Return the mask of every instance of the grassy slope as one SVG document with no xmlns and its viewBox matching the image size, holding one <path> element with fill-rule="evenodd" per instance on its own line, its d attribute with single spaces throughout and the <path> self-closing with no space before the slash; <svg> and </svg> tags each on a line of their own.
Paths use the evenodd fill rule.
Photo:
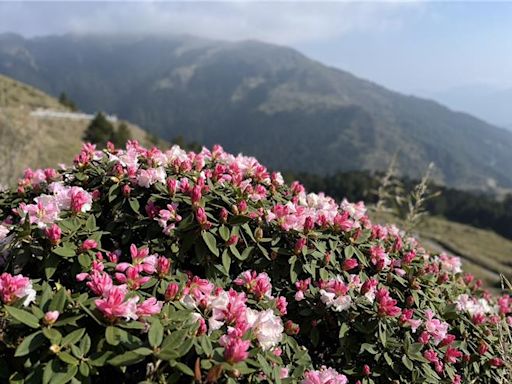
<svg viewBox="0 0 512 384">
<path fill-rule="evenodd" d="M 414 229 L 414 234 L 418 236 L 426 248 L 438 251 L 445 251 L 462 257 L 464 270 L 472 273 L 477 277 L 483 279 L 489 286 L 500 287 L 500 274 L 504 274 L 508 278 L 512 278 L 512 241 L 502 237 L 491 231 L 476 228 L 466 225 L 449 221 L 440 217 L 425 217 L 421 223 Z M 374 215 L 372 216 L 376 222 L 393 222 L 402 227 L 403 223 L 395 217 L 385 214 Z"/>
<path fill-rule="evenodd" d="M 0 184 L 7 184 L 15 182 L 25 168 L 29 167 L 36 168 L 55 166 L 59 163 L 70 163 L 78 152 L 82 144 L 81 137 L 88 124 L 88 120 L 74 120 L 51 118 L 41 118 L 30 116 L 30 112 L 37 108 L 45 108 L 66 111 L 64 107 L 55 99 L 34 88 L 0 75 Z M 137 139 L 147 145 L 146 132 L 136 126 L 128 124 L 133 138 Z"/>
</svg>

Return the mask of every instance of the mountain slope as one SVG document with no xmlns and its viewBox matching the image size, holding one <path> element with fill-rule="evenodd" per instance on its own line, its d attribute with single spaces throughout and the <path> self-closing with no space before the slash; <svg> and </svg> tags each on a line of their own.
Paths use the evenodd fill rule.
<svg viewBox="0 0 512 384">
<path fill-rule="evenodd" d="M 68 110 L 55 99 L 36 89 L 4 76 L 0 75 L 0 184 L 13 183 L 27 167 L 37 168 L 53 166 L 59 163 L 71 163 L 73 157 L 79 150 L 82 144 L 81 137 L 89 122 L 87 119 L 77 120 L 66 118 L 35 116 L 32 112 L 39 108 L 55 111 L 67 112 Z M 146 133 L 136 126 L 128 124 L 132 137 L 146 142 Z"/>
<path fill-rule="evenodd" d="M 466 114 L 454 112 L 434 102 L 396 93 L 340 70 L 327 67 L 306 57 L 292 49 L 251 41 L 235 43 L 219 42 L 185 36 L 165 38 L 153 37 L 61 36 L 27 39 L 14 35 L 0 35 L 0 72 L 37 86 L 55 95 L 65 90 L 85 111 L 105 109 L 136 123 L 167 139 L 180 135 L 207 145 L 221 143 L 230 151 L 241 151 L 255 155 L 274 168 L 321 173 L 357 169 L 384 169 L 395 151 L 400 150 L 401 169 L 410 176 L 418 176 L 432 160 L 438 167 L 437 180 L 451 186 L 466 188 L 483 188 L 488 185 L 512 186 L 512 174 L 508 171 L 512 165 L 512 134 Z"/>
</svg>

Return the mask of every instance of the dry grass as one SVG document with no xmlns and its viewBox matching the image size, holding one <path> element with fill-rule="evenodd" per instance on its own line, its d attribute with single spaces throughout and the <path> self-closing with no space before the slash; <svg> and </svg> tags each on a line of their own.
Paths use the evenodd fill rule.
<svg viewBox="0 0 512 384">
<path fill-rule="evenodd" d="M 82 145 L 81 138 L 89 122 L 85 120 L 74 120 L 54 118 L 43 118 L 31 116 L 30 112 L 38 108 L 47 108 L 57 110 L 67 110 L 57 100 L 34 88 L 0 75 L 0 184 L 13 184 L 26 167 L 34 168 L 55 167 L 59 163 L 70 164 Z M 133 138 L 139 140 L 145 145 L 151 145 L 147 141 L 146 134 L 143 130 L 136 126 L 128 124 Z"/>
</svg>

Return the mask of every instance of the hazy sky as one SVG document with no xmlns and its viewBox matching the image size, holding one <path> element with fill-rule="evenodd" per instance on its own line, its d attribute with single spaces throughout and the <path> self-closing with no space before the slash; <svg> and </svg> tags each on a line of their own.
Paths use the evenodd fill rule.
<svg viewBox="0 0 512 384">
<path fill-rule="evenodd" d="M 435 91 L 471 84 L 486 84 L 494 86 L 512 87 L 512 3 L 498 2 L 435 2 L 431 3 L 419 2 L 395 3 L 377 2 L 191 2 L 6 2 L 0 0 L 0 32 L 16 32 L 28 36 L 33 36 L 71 32 L 90 33 L 114 32 L 127 33 L 185 33 L 214 38 L 234 40 L 252 38 L 295 47 L 309 56 L 400 91 L 408 92 Z"/>
</svg>

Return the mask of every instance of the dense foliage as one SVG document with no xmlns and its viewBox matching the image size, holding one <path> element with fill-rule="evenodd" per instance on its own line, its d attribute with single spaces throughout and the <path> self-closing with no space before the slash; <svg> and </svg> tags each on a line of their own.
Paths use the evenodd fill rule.
<svg viewBox="0 0 512 384">
<path fill-rule="evenodd" d="M 189 154 L 176 146 L 164 152 L 130 142 L 124 151 L 110 146 L 98 152 L 93 145 L 85 145 L 70 169 L 27 170 L 17 189 L 0 194 L 0 244 L 3 272 L 0 276 L 0 380 L 21 383 L 139 383 L 213 383 L 256 382 L 318 384 L 373 383 L 500 383 L 509 380 L 507 332 L 512 303 L 509 296 L 494 297 L 483 290 L 480 283 L 460 270 L 460 260 L 446 255 L 429 255 L 417 241 L 393 226 L 372 225 L 362 203 L 337 202 L 321 194 L 307 194 L 300 183 L 285 184 L 279 173 L 270 173 L 253 158 L 229 155 L 219 147 Z"/>
<path fill-rule="evenodd" d="M 436 198 L 426 201 L 425 208 L 430 214 L 443 216 L 450 220 L 485 229 L 490 229 L 503 236 L 512 239 L 512 194 L 508 194 L 503 198 L 498 198 L 492 194 L 464 191 L 433 184 L 429 188 L 432 194 L 436 194 Z M 381 174 L 367 171 L 354 171 L 350 172 L 339 172 L 328 176 L 316 175 L 304 173 L 295 174 L 291 173 L 286 175 L 286 179 L 299 179 L 309 191 L 323 191 L 327 194 L 337 199 L 347 198 L 354 201 L 363 200 L 368 203 L 375 203 L 377 199 L 376 192 L 380 185 Z M 396 181 L 402 185 L 405 191 L 411 191 L 418 182 L 407 178 L 401 178 Z"/>
</svg>

